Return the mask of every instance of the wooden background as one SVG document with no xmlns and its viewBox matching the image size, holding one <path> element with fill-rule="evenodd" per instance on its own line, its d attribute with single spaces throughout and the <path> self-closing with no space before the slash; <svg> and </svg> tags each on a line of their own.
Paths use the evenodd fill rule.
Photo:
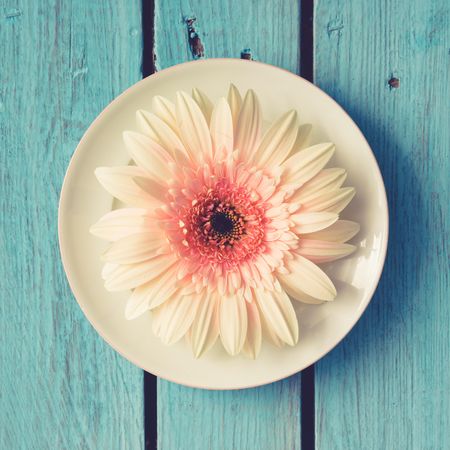
<svg viewBox="0 0 450 450">
<path fill-rule="evenodd" d="M 0 0 L 0 255 L 0 449 L 156 449 L 168 450 L 239 449 L 356 449 L 449 449 L 450 443 L 450 297 L 449 293 L 450 11 L 448 0 L 250 0 L 97 0 Z M 85 320 L 68 287 L 60 261 L 57 240 L 57 204 L 64 173 L 78 141 L 96 115 L 118 94 L 150 72 L 199 57 L 238 57 L 242 55 L 277 65 L 308 77 L 337 100 L 359 124 L 376 154 L 386 183 L 391 213 L 390 246 L 384 274 L 374 299 L 359 323 L 341 345 L 310 369 L 281 382 L 259 388 L 233 392 L 210 392 L 182 387 L 143 373 L 108 347 Z M 196 19 L 189 38 L 186 17 Z"/>
</svg>

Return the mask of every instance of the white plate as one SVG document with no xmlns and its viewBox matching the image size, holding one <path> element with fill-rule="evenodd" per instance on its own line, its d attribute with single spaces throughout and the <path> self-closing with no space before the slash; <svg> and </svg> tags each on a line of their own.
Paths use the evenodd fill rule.
<svg viewBox="0 0 450 450">
<path fill-rule="evenodd" d="M 261 63 L 229 59 L 208 59 L 179 65 L 162 71 L 137 83 L 111 103 L 92 124 L 80 142 L 70 163 L 61 192 L 59 215 L 59 236 L 62 259 L 71 288 L 83 312 L 101 336 L 116 350 L 135 364 L 157 376 L 189 386 L 211 389 L 234 389 L 260 385 L 281 379 L 305 368 L 329 352 L 352 328 L 367 306 L 376 288 L 384 263 L 388 237 L 388 211 L 383 180 L 371 149 L 357 126 L 336 102 L 308 81 L 281 69 Z M 110 293 L 105 290 L 101 277 L 100 255 L 107 245 L 90 234 L 88 228 L 112 208 L 112 197 L 101 188 L 94 175 L 94 169 L 99 166 L 114 166 L 128 163 L 127 153 L 122 142 L 122 130 L 136 129 L 135 110 L 150 109 L 152 96 L 159 94 L 173 99 L 176 91 L 181 89 L 189 92 L 194 87 L 199 87 L 214 99 L 226 94 L 231 81 L 242 91 L 252 87 L 260 97 L 265 119 L 271 120 L 291 107 L 298 110 L 301 122 L 313 124 L 312 142 L 333 141 L 337 149 L 333 163 L 348 170 L 347 185 L 356 187 L 357 195 L 341 217 L 360 222 L 362 230 L 353 241 L 360 248 L 350 257 L 327 266 L 326 270 L 336 284 L 338 296 L 334 302 L 321 305 L 304 305 L 294 301 L 300 324 L 300 340 L 297 346 L 277 349 L 265 341 L 259 358 L 254 361 L 241 356 L 229 358 L 219 344 L 197 361 L 184 341 L 170 347 L 165 346 L 152 334 L 150 313 L 130 322 L 123 317 L 127 293 Z"/>
</svg>

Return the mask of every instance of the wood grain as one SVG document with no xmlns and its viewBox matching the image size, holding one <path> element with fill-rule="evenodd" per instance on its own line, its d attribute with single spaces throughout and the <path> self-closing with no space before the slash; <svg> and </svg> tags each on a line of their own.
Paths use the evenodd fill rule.
<svg viewBox="0 0 450 450">
<path fill-rule="evenodd" d="M 204 449 L 259 449 L 263 450 L 300 449 L 300 374 L 287 380 L 256 389 L 228 392 L 211 392 L 183 387 L 158 379 L 158 448 L 163 450 Z M 243 50 L 249 48 L 253 58 L 283 67 L 295 72 L 299 70 L 299 15 L 298 2 L 273 2 L 268 0 L 247 2 L 234 0 L 223 2 L 191 1 L 169 2 L 158 0 L 155 4 L 155 45 L 156 65 L 158 69 L 201 57 L 240 57 Z M 186 18 L 193 18 L 197 20 L 186 24 Z"/>
<path fill-rule="evenodd" d="M 250 49 L 252 58 L 299 73 L 299 29 L 300 21 L 299 2 L 295 0 L 282 1 L 260 0 L 243 1 L 237 0 L 217 1 L 199 0 L 195 1 L 185 0 L 173 1 L 155 0 L 155 45 L 156 65 L 159 70 L 198 57 L 202 45 L 204 56 L 212 58 L 223 57 L 240 58 L 244 49 Z M 185 21 L 190 18 L 197 18 L 193 25 L 200 42 L 192 37 L 188 40 L 188 25 Z"/>
<path fill-rule="evenodd" d="M 370 306 L 354 330 L 337 349 L 316 365 L 316 440 L 318 449 L 441 449 L 449 447 L 450 364 L 449 239 L 450 230 L 449 213 L 450 72 L 449 68 L 450 14 L 448 1 L 362 1 L 356 2 L 317 0 L 315 11 L 315 82 L 346 108 L 368 138 L 382 169 L 389 198 L 391 220 L 389 254 L 380 286 Z"/>
<path fill-rule="evenodd" d="M 70 158 L 83 133 L 94 118 L 115 96 L 140 78 L 141 52 L 140 1 L 124 2 L 112 0 L 102 2 L 43 0 L 44 1 L 20 0 L 13 2 L 1 2 L 0 17 L 1 66 L 0 71 L 0 132 L 1 138 L 0 171 L 1 250 L 0 277 L 2 288 L 0 307 L 0 449 L 135 449 L 144 447 L 142 372 L 119 356 L 102 341 L 84 317 L 70 291 L 61 265 L 57 239 L 57 212 L 60 187 Z"/>
<path fill-rule="evenodd" d="M 158 449 L 167 450 L 173 449 L 180 450 L 228 449 L 253 450 L 300 449 L 300 376 L 296 375 L 288 379 L 258 388 L 234 391 L 208 391 L 189 388 L 158 379 Z"/>
</svg>

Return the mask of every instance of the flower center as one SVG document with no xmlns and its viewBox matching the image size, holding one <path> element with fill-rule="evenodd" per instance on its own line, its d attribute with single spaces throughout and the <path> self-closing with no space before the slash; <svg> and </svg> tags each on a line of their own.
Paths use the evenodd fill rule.
<svg viewBox="0 0 450 450">
<path fill-rule="evenodd" d="M 226 202 L 223 202 L 217 199 L 214 199 L 206 202 L 200 210 L 199 221 L 197 222 L 200 228 L 201 233 L 204 237 L 205 245 L 218 247 L 231 246 L 245 234 L 245 220 L 236 210 L 233 206 Z"/>
<path fill-rule="evenodd" d="M 219 264 L 226 270 L 231 270 L 243 261 L 253 258 L 264 250 L 265 227 L 267 220 L 264 213 L 264 207 L 252 198 L 246 188 L 238 185 L 232 185 L 227 179 L 219 179 L 215 186 L 201 190 L 190 203 L 179 208 L 178 223 L 168 237 L 176 244 L 181 255 L 206 267 L 213 268 Z"/>
<path fill-rule="evenodd" d="M 229 235 L 233 231 L 234 227 L 234 222 L 229 213 L 214 213 L 211 219 L 211 224 L 213 231 L 223 235 Z"/>
</svg>

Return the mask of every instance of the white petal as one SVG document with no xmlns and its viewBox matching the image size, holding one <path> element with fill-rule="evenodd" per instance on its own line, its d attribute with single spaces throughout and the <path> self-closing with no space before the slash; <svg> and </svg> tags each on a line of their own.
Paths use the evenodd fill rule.
<svg viewBox="0 0 450 450">
<path fill-rule="evenodd" d="M 216 160 L 218 155 L 221 155 L 221 159 L 225 159 L 227 155 L 233 153 L 233 127 L 231 111 L 227 102 L 224 98 L 220 98 L 212 113 L 210 125 L 211 135 L 214 148 L 214 152 Z M 226 153 L 223 153 L 224 149 Z"/>
<path fill-rule="evenodd" d="M 197 313 L 190 330 L 190 341 L 195 358 L 198 358 L 210 348 L 211 348 L 216 341 L 219 334 L 218 313 L 218 305 L 220 300 L 216 294 L 208 293 L 200 302 Z"/>
<path fill-rule="evenodd" d="M 310 296 L 301 291 L 300 289 L 296 288 L 295 290 L 295 294 L 290 291 L 288 286 L 284 284 L 283 288 L 290 297 L 292 300 L 302 302 L 300 303 L 313 304 L 321 304 L 325 303 L 324 301 Z"/>
<path fill-rule="evenodd" d="M 92 234 L 103 239 L 111 241 L 116 241 L 130 235 L 140 233 L 147 231 L 157 231 L 159 228 L 155 220 L 150 217 L 148 210 L 139 208 L 121 208 L 108 213 L 101 218 L 95 224 L 91 226 L 90 231 Z"/>
<path fill-rule="evenodd" d="M 255 161 L 260 168 L 277 166 L 283 162 L 290 152 L 295 141 L 297 133 L 297 112 L 293 110 L 286 113 L 277 120 L 267 131 L 264 135 L 255 155 Z"/>
<path fill-rule="evenodd" d="M 192 91 L 192 97 L 196 102 L 203 113 L 208 124 L 210 123 L 211 116 L 213 109 L 213 104 L 206 94 L 200 90 L 196 88 L 195 87 Z"/>
<path fill-rule="evenodd" d="M 305 211 L 323 211 L 339 213 L 346 207 L 355 195 L 355 189 L 352 187 L 346 187 L 344 188 L 336 189 L 320 193 L 301 205 Z"/>
<path fill-rule="evenodd" d="M 237 125 L 242 103 L 242 99 L 238 89 L 237 89 L 235 85 L 231 84 L 230 85 L 227 99 L 230 106 L 232 117 L 233 123 L 234 133 L 236 133 Z"/>
<path fill-rule="evenodd" d="M 100 167 L 95 170 L 95 175 L 103 187 L 112 195 L 123 202 L 132 206 L 152 208 L 158 207 L 160 203 L 156 198 L 150 195 L 145 191 L 135 182 L 134 177 L 146 176 L 146 172 L 141 168 L 133 166 L 125 166 L 121 167 Z"/>
<path fill-rule="evenodd" d="M 177 268 L 177 264 L 175 264 L 155 278 L 148 282 L 135 288 L 126 305 L 125 315 L 128 320 L 132 320 L 142 314 L 147 310 L 151 310 L 161 305 L 174 295 L 175 295 L 178 290 L 175 279 L 175 273 Z"/>
<path fill-rule="evenodd" d="M 305 238 L 319 240 L 342 243 L 346 242 L 354 237 L 358 233 L 360 229 L 360 225 L 355 222 L 344 220 L 339 220 L 328 228 L 316 232 L 304 235 Z"/>
<path fill-rule="evenodd" d="M 318 195 L 325 193 L 331 190 L 337 189 L 341 187 L 345 180 L 347 175 L 345 170 L 340 168 L 332 168 L 328 169 L 325 169 L 320 172 L 313 178 L 298 189 L 292 197 L 290 201 L 302 204 L 306 203 Z"/>
<path fill-rule="evenodd" d="M 326 301 L 334 300 L 337 294 L 334 285 L 326 274 L 312 262 L 300 255 L 294 253 L 294 258 L 288 261 L 289 274 L 278 274 L 277 276 L 282 286 L 295 298 L 300 298 L 302 291 L 303 292 L 315 298 Z"/>
<path fill-rule="evenodd" d="M 125 310 L 125 316 L 127 320 L 132 320 L 138 317 L 148 311 L 150 307 L 148 307 L 150 295 L 152 288 L 151 282 L 138 287 L 133 291 L 127 302 Z"/>
<path fill-rule="evenodd" d="M 309 233 L 327 228 L 338 220 L 338 215 L 334 213 L 326 212 L 302 212 L 293 215 L 289 218 L 295 223 L 295 232 L 299 234 Z"/>
<path fill-rule="evenodd" d="M 128 131 L 123 133 L 124 141 L 129 151 L 130 155 L 137 164 L 147 170 L 152 177 L 157 181 L 164 184 L 173 177 L 168 165 L 174 161 L 171 155 L 159 144 L 143 134 Z"/>
<path fill-rule="evenodd" d="M 167 185 L 164 185 L 152 178 L 151 174 L 146 173 L 144 176 L 137 176 L 133 177 L 133 180 L 141 189 L 152 197 L 159 201 L 159 205 L 166 201 L 167 189 Z"/>
<path fill-rule="evenodd" d="M 103 280 L 105 280 L 110 277 L 111 274 L 118 268 L 118 264 L 109 263 L 105 263 L 102 269 L 101 276 Z"/>
<path fill-rule="evenodd" d="M 154 319 L 153 328 L 155 332 L 164 344 L 169 345 L 173 344 L 182 338 L 189 329 L 195 317 L 200 301 L 199 295 L 193 295 L 182 296 L 175 295 L 170 299 L 158 308 L 158 312 Z"/>
<path fill-rule="evenodd" d="M 278 348 L 282 348 L 285 344 L 285 342 L 281 340 L 272 328 L 267 322 L 260 308 L 257 303 L 262 330 L 262 332 L 263 336 L 267 339 L 275 346 Z"/>
<path fill-rule="evenodd" d="M 223 345 L 226 351 L 231 355 L 235 355 L 240 352 L 244 344 L 247 332 L 247 311 L 244 298 L 240 295 L 236 295 L 232 296 L 223 296 L 220 302 L 219 318 L 220 334 Z"/>
<path fill-rule="evenodd" d="M 259 143 L 260 139 L 262 124 L 262 116 L 258 99 L 253 90 L 248 90 L 245 96 L 240 112 L 237 125 L 235 143 L 234 147 L 239 150 L 241 156 L 244 161 L 248 161 L 254 154 Z"/>
<path fill-rule="evenodd" d="M 153 113 L 143 110 L 139 110 L 136 114 L 137 120 L 143 132 L 159 143 L 174 157 L 178 154 L 183 154 L 187 159 L 188 155 L 184 146 L 178 134 L 171 129 L 166 123 Z"/>
<path fill-rule="evenodd" d="M 322 143 L 305 149 L 296 153 L 290 157 L 282 164 L 284 181 L 287 184 L 301 185 L 308 181 L 323 169 L 332 156 L 335 148 L 332 143 Z"/>
<path fill-rule="evenodd" d="M 307 239 L 303 237 L 299 241 L 299 246 L 296 250 L 297 253 L 317 264 L 333 261 L 347 256 L 354 252 L 356 248 L 355 246 L 349 244 Z"/>
<path fill-rule="evenodd" d="M 258 309 L 255 298 L 253 302 L 246 302 L 248 322 L 248 326 L 246 339 L 242 350 L 244 354 L 255 360 L 259 353 L 261 348 L 262 334 L 262 330 L 260 317 Z"/>
<path fill-rule="evenodd" d="M 150 295 L 151 297 L 149 303 L 149 309 L 155 308 L 162 304 L 178 291 L 180 291 L 180 288 L 177 284 L 176 273 L 177 273 L 179 264 L 176 263 L 163 272 L 156 278 L 152 282 L 153 287 L 152 291 Z"/>
<path fill-rule="evenodd" d="M 292 155 L 307 147 L 309 144 L 312 129 L 312 125 L 310 124 L 303 124 L 298 127 L 298 131 L 297 135 L 296 140 L 293 146 L 290 154 Z"/>
<path fill-rule="evenodd" d="M 208 158 L 212 159 L 212 149 L 211 138 L 208 125 L 202 112 L 196 102 L 189 95 L 181 91 L 177 93 L 176 111 L 178 127 L 185 146 L 193 161 L 204 160 Z"/>
<path fill-rule="evenodd" d="M 109 291 L 120 291 L 135 288 L 155 278 L 170 267 L 175 261 L 176 257 L 172 255 L 161 255 L 151 259 L 140 263 L 127 265 L 121 265 L 109 275 L 105 282 L 105 288 Z"/>
<path fill-rule="evenodd" d="M 131 264 L 147 260 L 156 256 L 167 243 L 162 233 L 146 232 L 147 233 L 136 234 L 128 236 L 113 243 L 109 249 L 101 256 L 104 261 L 122 264 Z"/>
<path fill-rule="evenodd" d="M 289 298 L 284 290 L 278 291 L 270 291 L 259 288 L 255 291 L 258 304 L 268 326 L 272 328 L 272 329 L 280 339 L 289 345 L 295 345 L 298 340 L 298 322 L 296 316 L 295 311 Z"/>
<path fill-rule="evenodd" d="M 173 102 L 164 97 L 160 96 L 155 96 L 152 100 L 152 111 L 161 119 L 176 133 L 178 133 L 178 130 L 176 120 L 175 106 Z"/>
</svg>

